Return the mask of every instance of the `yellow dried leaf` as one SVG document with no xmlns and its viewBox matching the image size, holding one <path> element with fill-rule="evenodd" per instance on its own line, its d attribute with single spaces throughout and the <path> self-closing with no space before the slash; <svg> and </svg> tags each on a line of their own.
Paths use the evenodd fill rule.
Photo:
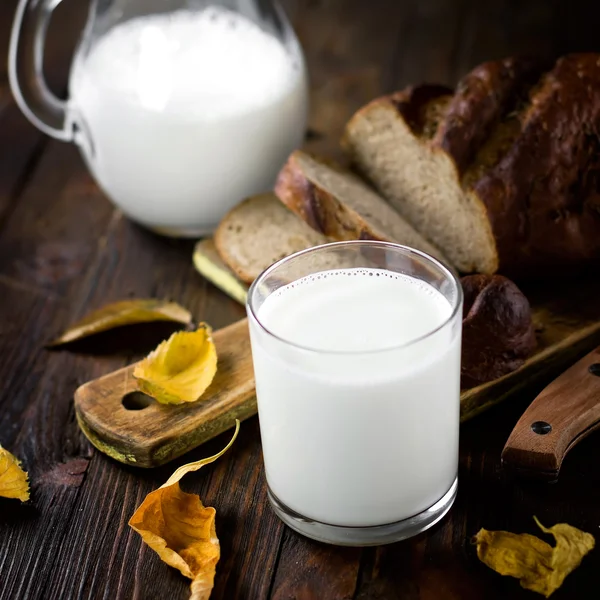
<svg viewBox="0 0 600 600">
<path fill-rule="evenodd" d="M 217 369 L 217 354 L 211 335 L 212 329 L 203 322 L 195 332 L 177 332 L 161 344 L 135 367 L 133 374 L 137 380 L 139 389 L 163 404 L 177 404 L 197 401 L 213 380 Z"/>
<path fill-rule="evenodd" d="M 170 321 L 185 324 L 191 323 L 192 317 L 189 311 L 176 303 L 153 299 L 136 299 L 112 303 L 88 314 L 69 328 L 59 337 L 47 345 L 56 346 L 79 340 L 88 336 L 122 326 L 147 322 L 160 321 Z"/>
<path fill-rule="evenodd" d="M 210 507 L 204 507 L 198 495 L 185 493 L 180 489 L 179 482 L 184 475 L 215 461 L 229 449 L 238 435 L 240 424 L 236 419 L 236 428 L 231 440 L 224 449 L 215 455 L 205 459 L 184 465 L 176 470 L 164 485 L 148 495 L 129 521 L 129 525 L 142 536 L 143 541 L 153 549 L 165 563 L 177 569 L 185 576 L 192 579 L 191 590 L 191 600 L 207 600 L 210 596 L 213 586 L 217 563 L 220 557 L 220 548 L 215 526 L 216 510 Z"/>
<path fill-rule="evenodd" d="M 594 548 L 595 541 L 592 535 L 567 524 L 558 524 L 547 529 L 534 517 L 535 521 L 543 532 L 553 535 L 557 544 L 553 547 L 541 539 L 529 534 L 518 534 L 502 531 L 488 531 L 482 528 L 475 537 L 478 558 L 488 566 L 502 575 L 508 575 L 519 579 L 522 587 L 549 597 L 553 592 L 561 586 L 566 576 L 578 566 L 585 555 Z"/>
<path fill-rule="evenodd" d="M 30 497 L 28 478 L 28 474 L 21 468 L 19 460 L 12 454 L 6 450 L 0 445 L 0 497 L 18 499 L 22 502 L 28 501 Z"/>
</svg>

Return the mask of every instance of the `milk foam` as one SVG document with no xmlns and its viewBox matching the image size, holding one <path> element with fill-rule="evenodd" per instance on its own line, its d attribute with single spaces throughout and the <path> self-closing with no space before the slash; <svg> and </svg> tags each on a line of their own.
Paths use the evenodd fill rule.
<svg viewBox="0 0 600 600">
<path fill-rule="evenodd" d="M 336 269 L 303 278 L 279 289 L 268 297 L 259 310 L 259 320 L 274 334 L 295 344 L 317 350 L 349 352 L 354 351 L 370 351 L 396 347 L 410 342 L 435 330 L 449 318 L 452 310 L 449 302 L 443 295 L 429 284 L 419 279 L 385 270 L 365 269 Z"/>
<path fill-rule="evenodd" d="M 169 14 L 157 14 L 131 20 L 118 25 L 96 43 L 84 68 L 92 73 L 96 84 L 129 95 L 147 109 L 178 112 L 184 107 L 188 116 L 216 119 L 231 113 L 244 113 L 270 103 L 293 87 L 301 73 L 297 61 L 278 40 L 241 15 L 215 6 L 196 12 L 182 10 Z"/>
</svg>

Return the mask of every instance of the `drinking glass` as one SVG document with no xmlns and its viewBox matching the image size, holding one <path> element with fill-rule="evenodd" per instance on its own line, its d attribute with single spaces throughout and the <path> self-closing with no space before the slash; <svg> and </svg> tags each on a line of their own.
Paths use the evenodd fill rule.
<svg viewBox="0 0 600 600">
<path fill-rule="evenodd" d="M 353 241 L 328 244 L 299 252 L 275 263 L 258 277 L 249 290 L 247 304 L 261 434 L 269 500 L 276 514 L 293 529 L 315 540 L 341 545 L 376 545 L 401 540 L 420 533 L 438 522 L 449 511 L 457 492 L 459 423 L 460 359 L 463 295 L 458 277 L 434 258 L 408 247 L 375 241 Z M 271 329 L 261 309 L 274 293 L 285 308 L 286 294 L 299 279 L 328 277 L 342 268 L 347 276 L 406 276 L 433 287 L 448 303 L 442 324 L 415 339 L 364 351 L 359 345 L 324 350 L 309 347 L 288 333 L 285 339 Z M 311 298 L 309 286 L 303 302 L 306 319 L 320 323 L 319 298 Z M 347 323 L 359 337 L 369 323 Z"/>
</svg>

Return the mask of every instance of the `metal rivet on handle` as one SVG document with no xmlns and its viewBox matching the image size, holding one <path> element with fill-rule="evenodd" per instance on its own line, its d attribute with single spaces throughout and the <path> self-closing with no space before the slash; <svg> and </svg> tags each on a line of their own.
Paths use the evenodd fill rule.
<svg viewBox="0 0 600 600">
<path fill-rule="evenodd" d="M 590 365 L 588 369 L 588 370 L 591 374 L 596 376 L 600 376 L 600 363 L 595 363 L 591 365 Z"/>
<path fill-rule="evenodd" d="M 542 421 L 536 421 L 530 426 L 533 432 L 539 435 L 545 435 L 551 432 L 552 427 L 549 423 Z"/>
</svg>

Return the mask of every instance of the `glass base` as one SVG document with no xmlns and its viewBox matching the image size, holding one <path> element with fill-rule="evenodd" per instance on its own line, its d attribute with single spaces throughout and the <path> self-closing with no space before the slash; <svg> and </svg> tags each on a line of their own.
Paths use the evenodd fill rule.
<svg viewBox="0 0 600 600">
<path fill-rule="evenodd" d="M 394 523 L 376 526 L 350 527 L 331 525 L 308 519 L 290 509 L 279 501 L 268 487 L 268 498 L 275 513 L 284 523 L 302 535 L 321 542 L 343 546 L 374 546 L 396 542 L 415 536 L 430 528 L 444 517 L 452 506 L 457 494 L 458 479 L 456 478 L 450 488 L 440 500 L 422 512 L 414 516 Z"/>
</svg>

